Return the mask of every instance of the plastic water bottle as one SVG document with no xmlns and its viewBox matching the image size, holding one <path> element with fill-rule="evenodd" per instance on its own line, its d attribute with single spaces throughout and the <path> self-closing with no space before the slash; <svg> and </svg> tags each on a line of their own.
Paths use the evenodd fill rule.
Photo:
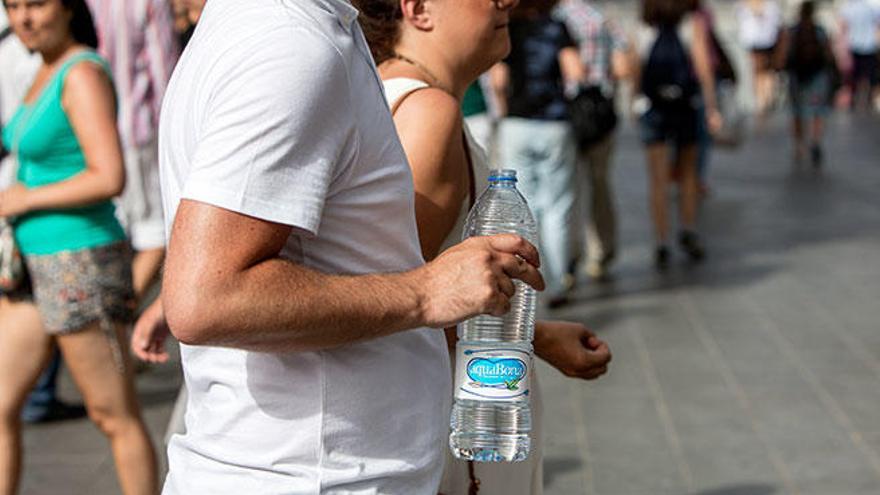
<svg viewBox="0 0 880 495">
<path fill-rule="evenodd" d="M 455 457 L 480 462 L 512 462 L 526 460 L 530 447 L 531 416 L 529 398 L 532 361 L 536 297 L 534 289 L 517 279 L 510 311 L 502 317 L 480 315 L 459 325 L 456 358 L 454 404 L 451 416 L 450 447 Z M 536 223 L 525 199 L 516 188 L 516 173 L 512 170 L 493 170 L 486 190 L 479 198 L 467 217 L 464 238 L 514 232 L 537 245 Z"/>
</svg>

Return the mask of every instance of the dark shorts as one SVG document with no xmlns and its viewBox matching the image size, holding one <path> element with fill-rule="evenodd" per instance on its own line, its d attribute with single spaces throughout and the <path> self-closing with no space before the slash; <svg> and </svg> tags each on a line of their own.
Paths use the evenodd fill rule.
<svg viewBox="0 0 880 495">
<path fill-rule="evenodd" d="M 878 71 L 878 54 L 861 54 L 852 52 L 853 62 L 853 72 L 852 79 L 854 84 L 862 80 L 867 80 L 872 87 L 877 86 L 880 79 L 880 71 Z"/>
<path fill-rule="evenodd" d="M 132 252 L 127 242 L 119 242 L 113 244 L 80 250 L 62 252 L 46 255 L 24 255 L 29 281 L 14 293 L 9 295 L 10 299 L 31 301 L 37 306 L 47 333 L 54 335 L 71 334 L 98 322 L 108 332 L 112 323 L 130 323 L 133 319 L 135 304 L 131 275 Z"/>
<path fill-rule="evenodd" d="M 774 61 L 774 55 L 776 52 L 778 46 L 778 42 L 770 47 L 751 47 L 749 50 L 751 54 L 755 57 L 755 70 L 761 71 L 765 71 L 773 69 Z"/>
<path fill-rule="evenodd" d="M 653 108 L 642 115 L 639 120 L 642 140 L 645 145 L 665 143 L 672 143 L 678 146 L 682 146 L 695 143 L 698 135 L 698 114 L 695 108 L 683 108 L 672 111 Z"/>
</svg>

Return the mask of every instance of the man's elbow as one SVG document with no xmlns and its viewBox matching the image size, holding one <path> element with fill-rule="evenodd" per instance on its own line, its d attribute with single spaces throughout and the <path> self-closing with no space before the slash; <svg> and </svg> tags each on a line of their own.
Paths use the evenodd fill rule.
<svg viewBox="0 0 880 495">
<path fill-rule="evenodd" d="M 193 346 L 210 345 L 213 341 L 212 333 L 217 329 L 217 308 L 209 302 L 208 298 L 195 294 L 179 294 L 174 291 L 166 291 L 162 296 L 165 317 L 171 332 L 177 340 L 184 344 Z"/>
</svg>

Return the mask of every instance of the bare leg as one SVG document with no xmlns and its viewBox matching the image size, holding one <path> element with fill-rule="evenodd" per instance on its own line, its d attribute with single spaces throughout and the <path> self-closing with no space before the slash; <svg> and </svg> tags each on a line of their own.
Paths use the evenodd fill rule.
<svg viewBox="0 0 880 495">
<path fill-rule="evenodd" d="M 141 416 L 135 393 L 129 356 L 122 326 L 117 327 L 112 341 L 96 324 L 80 332 L 59 337 L 58 342 L 73 377 L 84 398 L 90 418 L 109 439 L 111 446 L 122 491 L 126 495 L 156 495 L 158 491 L 158 477 L 155 453 Z M 120 354 L 115 353 L 112 346 L 116 346 Z M 118 363 L 120 355 L 123 362 Z"/>
<path fill-rule="evenodd" d="M 45 332 L 36 307 L 29 303 L 19 302 L 13 303 L 0 296 L 0 369 L 0 495 L 13 495 L 16 491 L 20 476 L 21 466 L 21 430 L 20 413 L 27 396 L 51 356 L 52 347 L 51 338 Z"/>
<path fill-rule="evenodd" d="M 678 157 L 678 165 L 680 172 L 680 189 L 679 200 L 680 216 L 682 228 L 686 230 L 695 231 L 699 199 L 699 184 L 696 167 L 698 149 L 696 145 L 692 144 L 684 146 L 679 150 Z"/>
<path fill-rule="evenodd" d="M 815 145 L 820 145 L 822 141 L 824 128 L 824 122 L 823 117 L 817 116 L 812 119 L 811 126 L 811 142 Z"/>
<path fill-rule="evenodd" d="M 792 133 L 794 142 L 794 146 L 795 154 L 794 152 L 795 161 L 799 162 L 803 160 L 806 153 L 806 149 L 804 139 L 804 127 L 801 117 L 795 116 L 792 121 Z"/>
<path fill-rule="evenodd" d="M 140 299 L 155 280 L 160 272 L 165 253 L 165 248 L 158 248 L 156 249 L 145 250 L 136 252 L 132 262 L 133 287 L 137 298 Z"/>
<path fill-rule="evenodd" d="M 648 172 L 650 179 L 650 188 L 649 192 L 652 218 L 654 224 L 656 243 L 659 245 L 666 244 L 668 237 L 668 214 L 667 195 L 669 184 L 669 166 L 667 146 L 661 143 L 648 145 L 646 150 L 648 165 Z"/>
</svg>

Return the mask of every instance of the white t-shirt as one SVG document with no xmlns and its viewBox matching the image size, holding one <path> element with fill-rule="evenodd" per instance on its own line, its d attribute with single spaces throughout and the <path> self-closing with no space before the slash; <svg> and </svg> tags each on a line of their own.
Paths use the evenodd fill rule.
<svg viewBox="0 0 880 495">
<path fill-rule="evenodd" d="M 341 0 L 211 0 L 172 78 L 163 106 L 160 127 L 160 165 L 168 231 L 181 199 L 192 199 L 295 228 L 281 254 L 302 265 L 328 273 L 355 274 L 404 271 L 423 265 L 415 220 L 412 176 L 383 96 L 381 83 L 356 20 L 356 10 Z M 320 352 L 273 354 L 221 348 L 181 346 L 188 397 L 185 435 L 172 437 L 169 447 L 170 471 L 163 490 L 166 495 L 221 494 L 297 495 L 330 494 L 436 495 L 443 464 L 443 439 L 448 434 L 451 376 L 443 332 L 422 328 Z"/>
<path fill-rule="evenodd" d="M 737 16 L 739 20 L 739 37 L 744 46 L 749 49 L 767 49 L 775 46 L 783 22 L 781 10 L 776 2 L 772 0 L 765 0 L 757 10 L 751 7 L 751 2 L 741 1 L 737 8 Z"/>
<path fill-rule="evenodd" d="M 880 37 L 880 7 L 873 5 L 866 0 L 849 0 L 842 8 L 841 15 L 847 26 L 847 35 L 849 47 L 856 54 L 869 55 L 876 54 L 878 47 L 878 37 Z"/>
</svg>

